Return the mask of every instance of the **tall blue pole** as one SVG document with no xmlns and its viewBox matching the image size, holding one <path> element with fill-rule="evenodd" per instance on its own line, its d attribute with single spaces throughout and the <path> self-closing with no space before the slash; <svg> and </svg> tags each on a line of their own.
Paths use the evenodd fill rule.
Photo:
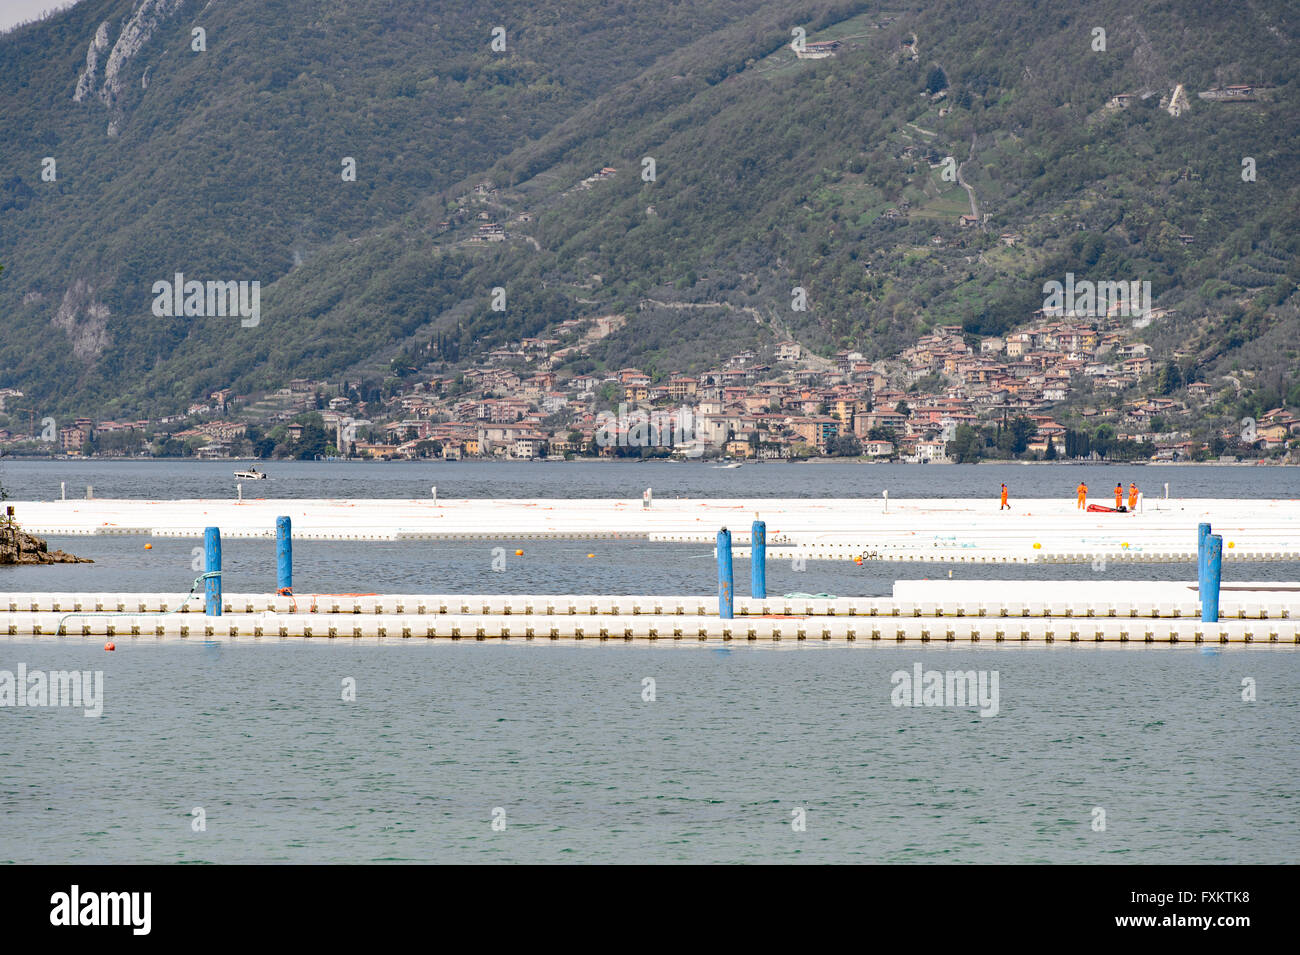
<svg viewBox="0 0 1300 955">
<path fill-rule="evenodd" d="M 220 574 L 222 567 L 220 532 L 218 527 L 206 527 L 205 532 L 205 574 L 214 576 L 205 576 L 205 614 L 215 616 L 222 615 L 223 604 L 222 597 L 222 586 Z"/>
<path fill-rule="evenodd" d="M 766 551 L 766 529 L 764 521 L 756 520 L 752 525 L 751 548 L 751 596 L 757 598 L 766 598 L 766 575 L 765 571 Z"/>
<path fill-rule="evenodd" d="M 276 523 L 277 555 L 277 593 L 292 592 L 292 552 L 291 519 L 287 516 L 278 516 Z"/>
<path fill-rule="evenodd" d="M 1219 601 L 1222 571 L 1223 540 L 1221 535 L 1211 534 L 1207 540 L 1205 567 L 1206 571 L 1206 586 L 1201 595 L 1202 622 L 1219 622 Z"/>
<path fill-rule="evenodd" d="M 1211 525 L 1207 523 L 1200 523 L 1198 527 L 1198 564 L 1197 568 L 1198 578 L 1198 597 L 1204 592 L 1206 585 L 1206 553 L 1207 539 L 1211 532 Z"/>
<path fill-rule="evenodd" d="M 733 599 L 734 595 L 731 534 L 725 526 L 717 533 L 718 590 L 719 616 L 723 619 L 733 619 Z"/>
</svg>

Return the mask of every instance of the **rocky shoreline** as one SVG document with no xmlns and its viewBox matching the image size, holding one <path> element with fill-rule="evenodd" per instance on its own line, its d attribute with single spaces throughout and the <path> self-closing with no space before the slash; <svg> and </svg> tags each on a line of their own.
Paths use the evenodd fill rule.
<svg viewBox="0 0 1300 955">
<path fill-rule="evenodd" d="M 15 525 L 0 526 L 0 566 L 66 563 L 92 563 L 93 559 L 77 557 L 66 553 L 61 550 L 49 551 L 45 540 L 25 532 Z"/>
</svg>

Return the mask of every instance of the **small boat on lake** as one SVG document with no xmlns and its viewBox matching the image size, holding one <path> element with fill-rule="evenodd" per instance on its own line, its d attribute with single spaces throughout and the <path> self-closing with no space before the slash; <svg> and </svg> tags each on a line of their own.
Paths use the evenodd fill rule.
<svg viewBox="0 0 1300 955">
<path fill-rule="evenodd" d="M 259 472 L 254 466 L 247 469 L 234 472 L 237 479 L 244 480 L 256 480 L 265 479 L 269 476 L 263 472 Z"/>
</svg>

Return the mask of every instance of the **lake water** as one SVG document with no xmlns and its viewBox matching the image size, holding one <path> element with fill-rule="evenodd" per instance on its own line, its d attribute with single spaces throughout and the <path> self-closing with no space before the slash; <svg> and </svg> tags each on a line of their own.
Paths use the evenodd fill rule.
<svg viewBox="0 0 1300 955">
<path fill-rule="evenodd" d="M 1289 737 L 1300 713 L 1300 652 L 1293 648 L 921 646 L 734 646 L 368 641 L 269 641 L 254 645 L 123 638 L 110 655 L 97 640 L 0 638 L 0 670 L 103 670 L 104 715 L 92 720 L 76 708 L 0 708 L 0 861 L 35 862 L 762 862 L 1293 862 L 1300 847 L 1296 787 L 1300 750 Z M 1182 496 L 1295 497 L 1294 468 L 955 467 L 767 464 L 726 471 L 699 464 L 275 464 L 257 492 L 286 497 L 418 497 L 436 482 L 441 496 L 636 496 L 648 484 L 661 496 L 897 496 L 992 496 L 1003 479 L 1019 497 L 1067 495 L 1081 476 L 1100 487 L 1129 479 Z M 716 584 L 710 549 L 631 542 L 531 542 L 496 575 L 485 543 L 295 543 L 300 591 L 709 593 Z M 194 541 L 88 538 L 50 540 L 99 561 L 95 565 L 0 569 L 0 590 L 188 590 Z M 177 462 L 5 462 L 0 478 L 14 499 L 57 497 L 59 480 L 104 497 L 219 496 L 233 492 L 230 464 Z M 968 706 L 894 707 L 891 673 L 924 669 L 998 671 L 999 709 L 987 718 Z M 810 562 L 804 572 L 771 562 L 770 592 L 888 593 L 894 577 L 947 576 L 945 566 Z M 270 590 L 273 543 L 225 541 L 227 589 Z M 1143 565 L 1106 571 L 1117 578 L 1188 579 L 1190 567 Z M 1017 578 L 1096 578 L 1089 565 L 1016 569 Z M 1298 579 L 1295 565 L 1254 564 L 1252 579 Z M 958 577 L 1003 576 L 1004 569 L 961 566 Z M 355 680 L 356 701 L 342 700 L 343 681 Z M 1245 678 L 1255 681 L 1257 700 L 1242 700 Z M 202 808 L 207 831 L 194 831 L 194 808 Z M 642 699 L 646 678 L 654 680 L 654 701 Z"/>
<path fill-rule="evenodd" d="M 105 710 L 97 720 L 71 709 L 0 709 L 0 859 L 22 862 L 783 862 L 1281 863 L 1294 861 L 1300 845 L 1296 808 L 1300 753 L 1291 736 L 1299 714 L 1300 652 L 1260 647 L 1207 654 L 1195 649 L 799 647 L 787 650 L 607 645 L 291 642 L 255 646 L 124 641 L 109 655 L 94 641 L 0 641 L 0 668 L 103 669 Z M 970 708 L 893 707 L 890 674 L 918 662 L 929 668 L 999 671 L 1000 710 L 986 719 Z M 1257 702 L 1240 699 L 1245 677 L 1257 680 Z M 342 701 L 343 680 L 355 679 L 356 701 Z M 202 808 L 207 831 L 194 832 L 194 808 Z M 655 700 L 642 700 L 645 678 L 655 680 Z M 800 808 L 807 815 L 805 832 L 791 827 Z"/>
<path fill-rule="evenodd" d="M 490 497 L 638 497 L 647 485 L 660 497 L 754 497 L 877 496 L 887 488 L 893 497 L 994 497 L 1006 480 L 1014 498 L 1060 496 L 1070 499 L 1080 478 L 1099 490 L 1134 479 L 1150 491 L 1186 497 L 1296 497 L 1300 469 L 1275 467 L 1171 467 L 974 465 L 960 466 L 765 463 L 729 470 L 702 463 L 344 463 L 275 462 L 264 465 L 273 478 L 244 485 L 247 495 L 292 498 L 348 497 L 405 498 L 424 496 L 437 484 L 440 499 Z M 504 538 L 479 542 L 294 542 L 295 586 L 299 592 L 706 594 L 717 590 L 711 546 L 654 544 L 642 541 L 526 542 Z M 50 537 L 50 545 L 95 560 L 95 564 L 0 569 L 0 591 L 188 591 L 201 567 L 201 541 L 160 539 L 146 552 L 143 537 Z M 91 483 L 97 497 L 233 497 L 233 464 L 220 462 L 5 461 L 0 478 L 13 500 L 58 498 L 61 479 L 72 497 Z M 802 572 L 783 562 L 769 561 L 769 592 L 832 593 L 841 596 L 887 596 L 895 578 L 947 576 L 970 579 L 1005 576 L 1006 570 L 990 566 L 809 561 Z M 274 590 L 274 541 L 223 540 L 223 581 L 231 593 Z M 1101 574 L 1117 578 L 1188 579 L 1192 570 L 1177 565 L 1112 566 Z M 1098 579 L 1089 564 L 1017 568 L 1013 575 L 1030 579 Z M 1228 571 L 1258 580 L 1298 580 L 1300 567 L 1293 563 L 1260 564 Z M 505 548 L 506 571 L 492 572 L 493 547 Z M 748 579 L 748 561 L 736 560 L 737 580 Z"/>
<path fill-rule="evenodd" d="M 1013 498 L 1057 497 L 1071 501 L 1080 479 L 1102 498 L 1118 483 L 1136 482 L 1148 496 L 1163 495 L 1166 481 L 1173 497 L 1294 498 L 1300 496 L 1300 468 L 1251 466 L 1053 465 L 1005 464 L 959 465 L 874 464 L 834 461 L 803 463 L 765 462 L 729 469 L 701 462 L 531 462 L 391 462 L 340 463 L 277 461 L 256 463 L 271 478 L 242 484 L 247 498 L 425 498 L 436 484 L 440 498 L 639 498 L 644 487 L 653 487 L 656 497 L 878 497 L 887 489 L 892 497 L 997 497 L 1002 481 L 1008 484 Z M 124 461 L 0 460 L 0 482 L 14 499 L 58 500 L 62 481 L 69 498 L 84 497 L 86 484 L 101 498 L 235 498 L 235 463 L 155 460 Z"/>
</svg>

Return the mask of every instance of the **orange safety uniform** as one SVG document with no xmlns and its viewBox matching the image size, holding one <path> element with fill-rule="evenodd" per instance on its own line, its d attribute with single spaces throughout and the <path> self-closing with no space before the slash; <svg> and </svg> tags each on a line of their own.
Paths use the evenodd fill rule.
<svg viewBox="0 0 1300 955">
<path fill-rule="evenodd" d="M 1117 483 L 1115 490 L 1115 508 L 1118 510 L 1123 504 L 1123 492 L 1122 485 Z"/>
<path fill-rule="evenodd" d="M 1007 487 L 1004 483 L 1001 487 L 1001 505 L 1000 509 L 1008 507 L 1008 491 Z"/>
<path fill-rule="evenodd" d="M 1082 510 L 1085 506 L 1087 488 L 1086 484 L 1081 482 L 1076 489 L 1077 495 L 1078 507 Z"/>
<path fill-rule="evenodd" d="M 1130 484 L 1129 492 L 1128 505 L 1130 510 L 1135 510 L 1139 491 L 1137 486 L 1134 482 Z"/>
</svg>

